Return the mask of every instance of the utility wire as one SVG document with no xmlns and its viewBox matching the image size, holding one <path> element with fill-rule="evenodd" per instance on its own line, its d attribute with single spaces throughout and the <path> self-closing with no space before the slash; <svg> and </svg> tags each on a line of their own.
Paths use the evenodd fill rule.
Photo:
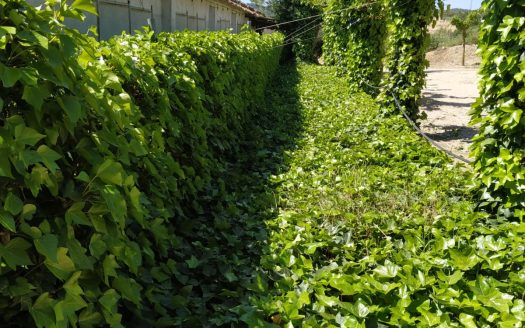
<svg viewBox="0 0 525 328">
<path fill-rule="evenodd" d="M 303 30 L 308 27 L 319 21 L 319 18 L 317 18 L 306 24 L 294 31 L 288 35 L 286 35 L 287 40 L 288 39 L 292 39 L 294 36 L 295 35 Z"/>
<path fill-rule="evenodd" d="M 305 30 L 298 34 L 297 34 L 290 39 L 289 39 L 287 43 L 285 40 L 285 45 L 287 45 L 295 42 L 299 42 L 302 40 L 298 39 L 296 39 L 303 35 L 311 31 L 320 27 L 321 27 L 322 23 L 322 22 L 320 23 L 315 25 Z"/>
<path fill-rule="evenodd" d="M 261 30 L 269 28 L 276 27 L 293 23 L 300 21 L 321 17 L 327 15 L 336 13 L 348 10 L 365 8 L 366 7 L 371 6 L 375 4 L 380 3 L 380 1 L 375 1 L 357 6 L 348 6 L 348 7 L 323 13 L 297 19 L 283 22 L 258 28 L 254 30 L 256 31 Z M 408 1 L 403 4 L 405 4 L 411 1 L 409 0 Z"/>
<path fill-rule="evenodd" d="M 348 10 L 359 9 L 371 6 L 381 2 L 382 1 L 376 1 L 368 3 L 357 6 L 348 6 L 348 7 L 323 13 L 305 17 L 283 22 L 254 29 L 256 31 L 263 30 L 268 28 L 277 27 L 301 21 L 324 16 Z M 402 7 L 407 4 L 411 2 L 413 0 L 408 0 L 398 5 L 392 7 L 390 8 L 395 8 Z"/>
<path fill-rule="evenodd" d="M 315 28 L 319 27 L 323 24 L 322 22 L 306 30 L 301 33 L 297 34 L 292 38 L 280 45 L 273 47 L 274 48 L 283 47 L 289 45 L 290 45 L 303 41 L 311 40 L 316 38 L 317 36 L 312 37 L 305 39 L 295 39 Z M 350 23 L 349 26 L 351 26 L 359 22 L 361 20 L 360 18 L 355 21 Z"/>
</svg>

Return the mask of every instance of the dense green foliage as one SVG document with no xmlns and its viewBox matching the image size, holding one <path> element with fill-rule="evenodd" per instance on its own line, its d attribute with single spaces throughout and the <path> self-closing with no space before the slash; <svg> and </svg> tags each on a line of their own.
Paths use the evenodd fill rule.
<svg viewBox="0 0 525 328">
<path fill-rule="evenodd" d="M 351 26 L 349 16 L 348 4 L 347 1 L 334 1 L 329 1 L 327 6 L 324 10 L 325 14 L 323 17 L 323 56 L 324 64 L 329 65 L 334 65 L 336 68 L 337 75 L 342 76 L 346 75 L 348 72 L 346 68 L 347 49 L 349 38 L 349 34 L 348 30 Z"/>
<path fill-rule="evenodd" d="M 525 7 L 525 0 L 506 1 L 486 0 L 482 8 L 486 13 L 481 30 L 479 47 L 482 53 L 480 95 L 473 108 L 473 122 L 481 125 L 479 136 L 474 137 L 473 152 L 475 162 L 476 180 L 479 186 L 482 207 L 506 216 L 525 217 L 525 195 L 525 119 L 522 114 L 525 108 L 525 18 L 523 14 Z"/>
<path fill-rule="evenodd" d="M 316 52 L 315 48 L 317 37 L 321 28 L 322 17 L 307 18 L 309 17 L 319 15 L 321 11 L 318 6 L 314 4 L 314 1 L 304 0 L 270 0 L 270 4 L 275 16 L 277 23 L 282 25 L 277 26 L 278 30 L 285 34 L 285 46 L 283 51 L 283 55 L 285 59 L 297 58 L 307 62 L 311 62 L 315 60 Z"/>
<path fill-rule="evenodd" d="M 3 327 L 41 327 L 158 325 L 162 326 L 185 325 L 195 327 L 209 322 L 211 315 L 240 302 L 240 298 L 232 296 L 237 290 L 236 275 L 250 274 L 238 259 L 228 257 L 227 247 L 244 248 L 245 240 L 229 240 L 219 233 L 223 218 L 229 215 L 226 169 L 237 158 L 247 126 L 263 98 L 263 90 L 278 61 L 282 36 L 278 34 L 262 37 L 254 33 L 183 33 L 154 35 L 148 32 L 133 37 L 123 36 L 101 45 L 93 39 L 61 26 L 64 17 L 79 16 L 81 10 L 94 11 L 90 1 L 76 0 L 69 8 L 67 3 L 51 1 L 39 11 L 22 0 L 0 1 L 0 76 L 3 86 L 0 93 L 0 315 Z"/>
<path fill-rule="evenodd" d="M 389 35 L 387 61 L 388 74 L 383 83 L 385 89 L 381 96 L 383 104 L 387 111 L 397 112 L 393 93 L 405 111 L 413 118 L 417 118 L 422 90 L 425 84 L 425 70 L 427 66 L 425 55 L 428 44 L 428 26 L 437 15 L 436 0 L 419 0 L 407 2 L 403 0 L 387 0 L 387 10 L 390 14 L 391 27 Z"/>
<path fill-rule="evenodd" d="M 428 47 L 428 27 L 438 13 L 435 0 L 420 0 L 414 1 L 394 0 L 376 1 L 368 0 L 352 1 L 334 0 L 329 2 L 323 27 L 324 35 L 323 49 L 325 62 L 330 65 L 336 65 L 338 74 L 347 76 L 353 91 L 361 89 L 371 93 L 377 92 L 376 86 L 382 81 L 384 89 L 380 96 L 385 112 L 397 112 L 394 97 L 398 99 L 401 107 L 413 118 L 417 118 L 418 108 L 425 81 L 425 71 L 426 66 L 425 53 Z M 387 48 L 386 59 L 387 75 L 383 78 L 383 63 L 386 47 Z M 385 48 L 385 34 L 388 34 L 388 42 Z M 442 6 L 442 1 L 437 2 Z M 387 25 L 390 26 L 387 33 Z"/>
<path fill-rule="evenodd" d="M 353 1 L 343 0 L 334 0 L 329 2 L 325 12 L 331 13 L 324 16 L 323 32 L 323 52 L 326 63 L 337 66 L 339 75 L 347 75 L 352 91 L 365 90 L 370 93 L 378 91 L 369 87 L 370 84 L 376 86 L 381 82 L 383 71 L 383 66 L 382 62 L 384 55 L 387 26 L 386 14 L 382 11 L 382 1 L 368 0 Z M 340 10 L 344 8 L 353 8 L 348 10 Z"/>
<path fill-rule="evenodd" d="M 258 164 L 258 174 L 251 174 L 252 181 L 267 177 L 265 196 L 248 198 L 258 207 L 265 198 L 269 209 L 248 210 L 266 221 L 267 239 L 262 241 L 261 273 L 249 287 L 254 293 L 251 304 L 234 308 L 251 327 L 273 326 L 265 320 L 287 327 L 325 327 L 519 327 L 525 322 L 523 294 L 525 290 L 524 223 L 490 221 L 484 214 L 474 214 L 465 183 L 468 177 L 461 166 L 452 165 L 446 157 L 415 134 L 405 120 L 397 116 L 384 117 L 379 107 L 366 95 L 352 93 L 342 78 L 334 78 L 334 68 L 300 65 L 298 74 L 292 69 L 280 76 L 280 82 L 271 90 L 268 119 L 262 119 L 258 140 L 269 145 L 266 152 L 258 152 L 257 163 L 279 163 L 284 151 L 285 161 L 277 172 Z"/>
</svg>

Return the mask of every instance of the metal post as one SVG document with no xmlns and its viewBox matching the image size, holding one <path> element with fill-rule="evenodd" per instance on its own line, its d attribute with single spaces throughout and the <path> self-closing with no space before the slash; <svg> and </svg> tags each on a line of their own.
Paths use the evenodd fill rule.
<svg viewBox="0 0 525 328">
<path fill-rule="evenodd" d="M 99 0 L 96 0 L 96 4 L 97 16 L 97 35 L 98 33 L 97 38 L 99 42 L 101 38 L 100 33 L 101 35 L 100 24 L 100 7 Z"/>
<path fill-rule="evenodd" d="M 155 30 L 154 25 L 155 27 L 154 18 L 153 9 L 153 5 L 150 6 L 151 14 L 151 27 L 154 32 Z"/>
<path fill-rule="evenodd" d="M 186 29 L 190 28 L 189 27 L 189 14 L 187 10 L 186 12 Z"/>
<path fill-rule="evenodd" d="M 196 14 L 196 21 L 197 27 L 196 25 L 196 30 L 199 31 L 199 22 L 198 11 Z"/>
<path fill-rule="evenodd" d="M 128 30 L 129 34 L 131 34 L 131 30 L 132 26 L 131 21 L 131 5 L 130 0 L 127 1 L 128 9 Z"/>
</svg>

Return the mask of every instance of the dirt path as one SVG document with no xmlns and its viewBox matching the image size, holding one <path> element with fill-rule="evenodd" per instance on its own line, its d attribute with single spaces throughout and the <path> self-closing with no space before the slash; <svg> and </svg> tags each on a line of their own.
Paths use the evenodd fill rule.
<svg viewBox="0 0 525 328">
<path fill-rule="evenodd" d="M 477 87 L 477 69 L 473 68 L 431 68 L 427 72 L 427 86 L 423 93 L 424 98 L 422 109 L 427 115 L 427 119 L 421 122 L 421 128 L 430 137 L 435 140 L 446 149 L 464 157 L 468 158 L 471 139 L 477 132 L 477 128 L 467 126 L 470 120 L 469 111 L 471 106 L 478 94 Z"/>
</svg>

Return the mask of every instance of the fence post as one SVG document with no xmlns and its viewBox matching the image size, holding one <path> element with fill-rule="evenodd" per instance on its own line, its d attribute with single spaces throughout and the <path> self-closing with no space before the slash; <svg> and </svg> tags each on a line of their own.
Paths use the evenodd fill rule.
<svg viewBox="0 0 525 328">
<path fill-rule="evenodd" d="M 128 31 L 130 35 L 131 33 L 131 5 L 130 0 L 127 0 L 128 10 Z"/>
<path fill-rule="evenodd" d="M 100 41 L 101 39 L 100 19 L 100 5 L 99 0 L 96 0 L 97 19 L 97 40 Z"/>
<path fill-rule="evenodd" d="M 150 7 L 151 19 L 151 27 L 154 32 L 155 30 L 155 26 L 154 15 L 153 10 L 153 6 L 151 3 Z"/>
</svg>

